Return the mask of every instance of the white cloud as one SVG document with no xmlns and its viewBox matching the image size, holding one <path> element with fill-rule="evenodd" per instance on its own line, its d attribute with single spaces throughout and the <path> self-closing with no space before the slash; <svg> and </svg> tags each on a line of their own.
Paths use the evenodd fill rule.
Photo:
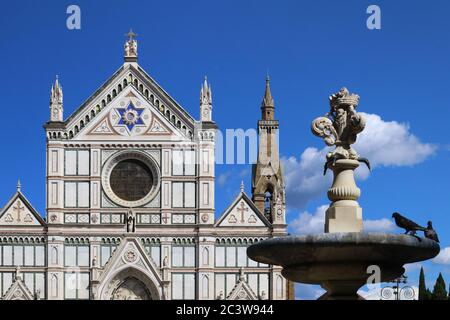
<svg viewBox="0 0 450 320">
<path fill-rule="evenodd" d="M 306 211 L 299 214 L 298 218 L 293 220 L 289 224 L 289 228 L 292 228 L 294 234 L 310 234 L 323 233 L 324 231 L 325 212 L 329 205 L 322 205 L 316 209 L 314 213 L 310 213 Z"/>
<path fill-rule="evenodd" d="M 300 213 L 297 218 L 293 220 L 289 223 L 289 227 L 292 233 L 302 235 L 322 233 L 324 232 L 325 213 L 329 205 L 321 205 L 312 213 L 305 211 Z M 389 219 L 383 218 L 384 219 L 372 220 L 363 220 L 364 232 L 387 232 L 393 230 L 395 226 L 393 222 Z"/>
<path fill-rule="evenodd" d="M 220 186 L 224 186 L 228 181 L 231 175 L 231 171 L 226 171 L 218 176 L 217 181 L 218 185 Z"/>
<path fill-rule="evenodd" d="M 383 232 L 392 231 L 395 227 L 394 223 L 390 220 L 386 218 L 381 218 L 383 219 L 373 220 L 365 220 L 363 221 L 364 229 L 365 231 L 370 232 Z"/>
<path fill-rule="evenodd" d="M 438 255 L 431 261 L 438 264 L 450 264 L 450 247 L 445 247 L 447 248 L 442 249 Z"/>
<path fill-rule="evenodd" d="M 354 147 L 361 156 L 369 159 L 373 168 L 385 166 L 412 166 L 422 162 L 435 153 L 437 146 L 427 143 L 423 143 L 411 132 L 408 124 L 391 121 L 384 121 L 378 114 L 364 114 L 367 119 L 366 129 L 360 134 Z M 282 158 L 285 172 L 287 192 L 287 201 L 290 208 L 303 209 L 310 200 L 326 194 L 326 190 L 330 187 L 332 176 L 329 172 L 326 177 L 322 176 L 326 153 L 331 149 L 327 147 L 320 149 L 309 147 L 302 152 L 298 161 L 296 157 Z M 362 164 L 356 171 L 356 178 L 363 180 L 369 176 L 369 170 Z"/>
</svg>

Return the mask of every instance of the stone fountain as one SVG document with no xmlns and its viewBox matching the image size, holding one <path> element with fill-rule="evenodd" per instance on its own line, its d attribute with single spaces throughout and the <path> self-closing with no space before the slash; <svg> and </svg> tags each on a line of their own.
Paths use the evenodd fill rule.
<svg viewBox="0 0 450 320">
<path fill-rule="evenodd" d="M 285 278 L 297 282 L 319 285 L 327 291 L 320 299 L 335 300 L 354 300 L 363 299 L 356 291 L 369 282 L 386 282 L 400 277 L 404 272 L 403 265 L 434 258 L 441 251 L 438 243 L 432 240 L 408 234 L 364 233 L 362 210 L 357 201 L 362 193 L 355 183 L 354 170 L 363 162 L 370 168 L 369 160 L 360 157 L 351 145 L 355 143 L 358 134 L 364 130 L 366 122 L 365 117 L 356 111 L 360 97 L 344 88 L 337 93 L 330 96 L 330 110 L 325 116 L 315 119 L 312 124 L 312 133 L 322 138 L 328 146 L 336 147 L 326 155 L 325 170 L 333 171 L 333 183 L 327 194 L 331 203 L 326 212 L 324 233 L 304 236 L 290 236 L 265 240 L 249 247 L 247 251 L 248 256 L 256 261 L 273 265 L 279 265 L 283 267 L 282 273 Z M 374 277 L 370 275 L 378 269 L 380 275 Z"/>
</svg>

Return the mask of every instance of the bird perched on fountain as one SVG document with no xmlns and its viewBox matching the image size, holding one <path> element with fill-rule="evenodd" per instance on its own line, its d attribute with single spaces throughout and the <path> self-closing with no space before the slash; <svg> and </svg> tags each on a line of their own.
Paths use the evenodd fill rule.
<svg viewBox="0 0 450 320">
<path fill-rule="evenodd" d="M 399 213 L 395 212 L 391 215 L 394 219 L 397 226 L 406 230 L 405 233 L 406 234 L 410 233 L 409 234 L 413 235 L 418 231 L 424 231 L 427 229 L 423 227 L 422 227 L 416 223 L 409 219 L 403 216 Z"/>
<path fill-rule="evenodd" d="M 439 243 L 439 239 L 437 234 L 435 230 L 434 230 L 432 225 L 432 221 L 428 221 L 427 226 L 427 227 L 424 231 L 424 233 L 425 237 L 435 241 L 438 243 Z"/>
</svg>

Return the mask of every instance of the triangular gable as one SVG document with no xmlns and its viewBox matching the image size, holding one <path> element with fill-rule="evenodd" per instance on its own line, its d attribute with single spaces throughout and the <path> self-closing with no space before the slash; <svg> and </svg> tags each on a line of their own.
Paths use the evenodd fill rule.
<svg viewBox="0 0 450 320">
<path fill-rule="evenodd" d="M 227 297 L 226 299 L 229 300 L 258 300 L 257 296 L 250 287 L 247 283 L 244 278 L 241 277 L 240 279 Z"/>
<path fill-rule="evenodd" d="M 80 136 L 82 132 L 89 131 L 93 129 L 92 123 L 94 119 L 97 125 L 102 125 L 106 135 L 107 127 L 105 121 L 106 109 L 111 109 L 112 106 L 117 107 L 119 98 L 129 97 L 130 93 L 140 100 L 149 104 L 155 113 L 165 118 L 168 110 L 171 119 L 164 124 L 162 120 L 155 124 L 156 128 L 153 128 L 152 133 L 157 132 L 161 134 L 161 127 L 166 126 L 175 132 L 186 138 L 190 139 L 195 127 L 195 120 L 153 79 L 139 66 L 136 69 L 132 64 L 127 64 L 122 67 L 109 79 L 89 98 L 63 123 L 57 123 L 47 122 L 46 128 L 60 128 L 65 129 L 68 139 L 75 139 Z M 134 81 L 130 81 L 131 77 L 140 83 L 136 88 Z M 173 123 L 173 116 L 177 120 Z M 100 129 L 96 133 L 102 133 Z M 102 119 L 100 122 L 98 118 Z"/>
<path fill-rule="evenodd" d="M 115 98 L 114 102 L 104 108 L 99 115 L 87 124 L 73 140 L 96 140 L 100 138 L 103 140 L 143 140 L 147 141 L 151 140 L 190 141 L 188 134 L 188 129 L 179 128 L 171 122 L 154 106 L 144 98 L 141 97 L 139 92 L 132 86 L 128 86 Z"/>
<path fill-rule="evenodd" d="M 19 189 L 12 197 L 0 213 L 0 225 L 5 226 L 45 226 L 46 223 L 36 210 L 33 207 Z"/>
<path fill-rule="evenodd" d="M 2 299 L 5 300 L 34 300 L 33 294 L 31 292 L 27 287 L 20 277 L 17 277 L 16 279 L 9 288 L 6 292 Z"/>
<path fill-rule="evenodd" d="M 134 238 L 125 238 L 117 248 L 105 265 L 97 282 L 105 284 L 108 278 L 117 273 L 117 271 L 127 267 L 135 267 L 144 271 L 159 285 L 163 282 L 162 275 L 154 261 L 150 258 L 138 240 Z"/>
<path fill-rule="evenodd" d="M 229 207 L 228 207 L 215 224 L 216 227 L 266 227 L 270 226 L 270 222 L 262 215 L 254 204 L 251 200 L 245 193 L 246 192 L 241 191 L 240 193 Z"/>
</svg>

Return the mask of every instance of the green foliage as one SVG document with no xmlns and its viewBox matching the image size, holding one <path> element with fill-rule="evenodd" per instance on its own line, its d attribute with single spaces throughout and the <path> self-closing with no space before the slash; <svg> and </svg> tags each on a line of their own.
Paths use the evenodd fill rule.
<svg viewBox="0 0 450 320">
<path fill-rule="evenodd" d="M 434 286 L 432 294 L 432 300 L 447 300 L 448 298 L 445 281 L 441 273 L 439 273 L 439 275 Z"/>
<path fill-rule="evenodd" d="M 423 271 L 423 267 L 421 267 L 419 281 L 419 290 L 418 299 L 421 300 L 429 300 L 428 291 L 429 291 L 426 287 L 424 269 Z"/>
</svg>

